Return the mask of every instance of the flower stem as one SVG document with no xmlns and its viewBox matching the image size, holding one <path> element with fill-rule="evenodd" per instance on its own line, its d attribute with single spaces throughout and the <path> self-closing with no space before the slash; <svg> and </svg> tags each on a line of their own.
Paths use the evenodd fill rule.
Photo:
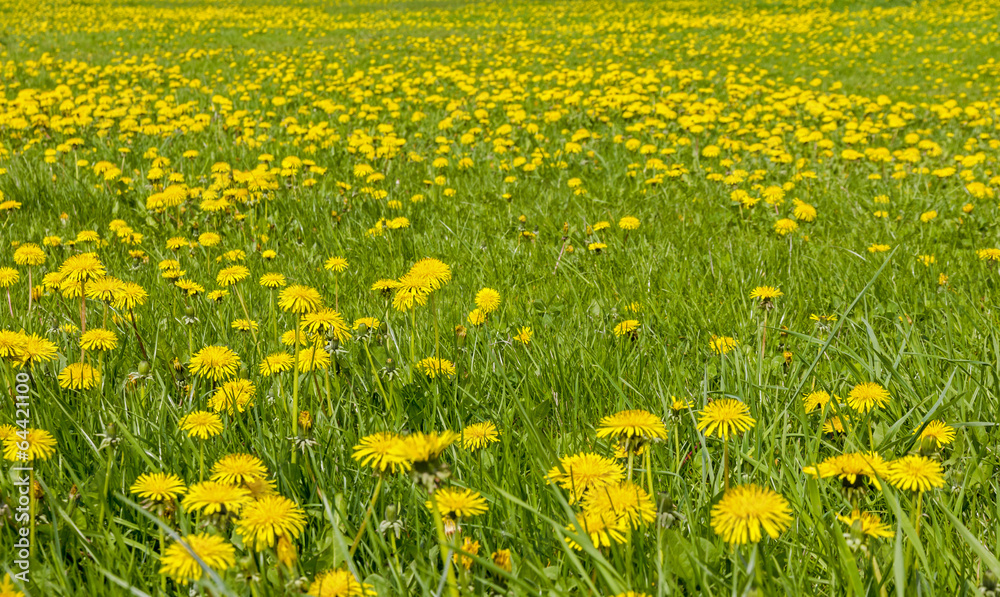
<svg viewBox="0 0 1000 597">
<path fill-rule="evenodd" d="M 350 556 L 353 556 L 356 551 L 376 503 L 382 486 L 382 477 L 380 474 L 369 505 L 366 511 L 363 521 L 349 551 Z"/>
<path fill-rule="evenodd" d="M 725 491 L 729 491 L 729 480 L 730 474 L 729 453 L 728 440 L 724 444 L 724 453 L 723 457 L 724 465 L 724 487 Z"/>
<path fill-rule="evenodd" d="M 299 378 L 298 369 L 300 348 L 298 335 L 301 323 L 301 314 L 296 313 L 295 342 L 295 356 L 292 371 L 294 376 L 293 381 L 293 392 L 292 411 L 291 415 L 292 421 L 292 432 L 293 440 L 298 434 L 298 408 L 299 386 Z M 293 445 L 292 459 L 292 463 L 296 464 L 297 453 Z"/>
<path fill-rule="evenodd" d="M 446 569 L 447 578 L 449 593 L 450 597 L 458 597 L 459 594 L 453 571 L 450 565 L 450 550 L 447 545 L 447 541 L 444 530 L 443 522 L 437 502 L 436 496 L 432 492 L 430 499 L 434 521 L 438 536 L 439 548 L 443 564 Z"/>
</svg>

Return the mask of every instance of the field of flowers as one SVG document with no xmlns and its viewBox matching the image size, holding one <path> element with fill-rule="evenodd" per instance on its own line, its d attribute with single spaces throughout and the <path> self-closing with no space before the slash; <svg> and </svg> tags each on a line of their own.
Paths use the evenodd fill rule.
<svg viewBox="0 0 1000 597">
<path fill-rule="evenodd" d="M 1000 395 L 1000 6 L 993 0 L 576 2 L 100 0 L 0 0 L 0 441 L 0 596 L 73 595 L 353 596 L 358 595 L 997 595 L 1000 570 L 998 418 Z"/>
</svg>

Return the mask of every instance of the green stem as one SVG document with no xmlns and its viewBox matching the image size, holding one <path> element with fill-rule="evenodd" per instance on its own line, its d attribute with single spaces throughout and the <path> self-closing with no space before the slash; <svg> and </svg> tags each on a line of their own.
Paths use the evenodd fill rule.
<svg viewBox="0 0 1000 597">
<path fill-rule="evenodd" d="M 449 593 L 450 597 L 458 597 L 458 590 L 454 575 L 454 572 L 449 562 L 447 541 L 444 530 L 443 522 L 435 495 L 431 493 L 430 500 L 432 507 L 432 512 L 438 537 L 441 558 L 446 570 Z"/>
<path fill-rule="evenodd" d="M 350 556 L 353 556 L 356 551 L 376 503 L 379 496 L 383 480 L 380 474 L 369 505 L 366 511 L 363 521 L 349 551 Z"/>
<path fill-rule="evenodd" d="M 292 421 L 292 435 L 294 439 L 298 434 L 298 408 L 299 386 L 299 374 L 298 369 L 300 349 L 298 336 L 301 323 L 301 314 L 296 313 L 295 342 L 295 353 L 294 362 L 292 370 L 294 375 L 292 411 L 291 415 Z M 297 452 L 293 445 L 292 462 L 295 465 L 297 457 Z"/>
<path fill-rule="evenodd" d="M 725 491 L 728 491 L 730 486 L 730 475 L 729 452 L 728 441 L 725 441 L 724 446 L 724 454 L 723 458 L 724 462 L 724 487 Z"/>
</svg>

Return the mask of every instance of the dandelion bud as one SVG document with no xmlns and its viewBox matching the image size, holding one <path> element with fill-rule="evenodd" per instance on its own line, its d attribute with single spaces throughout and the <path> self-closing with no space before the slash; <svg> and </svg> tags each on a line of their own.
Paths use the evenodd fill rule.
<svg viewBox="0 0 1000 597">
<path fill-rule="evenodd" d="M 309 431 L 313 425 L 313 421 L 310 412 L 305 410 L 300 412 L 298 419 L 299 426 L 305 431 Z"/>
<path fill-rule="evenodd" d="M 363 336 L 367 333 L 369 328 L 368 327 L 365 323 L 362 323 L 358 325 L 357 331 L 359 336 Z"/>
<path fill-rule="evenodd" d="M 461 325 L 457 325 L 455 328 L 455 332 L 456 342 L 459 347 L 464 347 L 467 335 L 467 331 L 465 327 Z"/>
<path fill-rule="evenodd" d="M 938 446 L 938 440 L 934 437 L 928 436 L 921 439 L 919 451 L 922 456 L 928 457 L 934 454 L 937 450 Z"/>
<path fill-rule="evenodd" d="M 195 310 L 193 306 L 189 305 L 185 307 L 184 313 L 187 318 L 193 318 L 195 315 Z"/>
<path fill-rule="evenodd" d="M 150 363 L 147 361 L 141 361 L 138 365 L 137 370 L 139 374 L 144 376 L 149 374 L 151 367 Z"/>
</svg>

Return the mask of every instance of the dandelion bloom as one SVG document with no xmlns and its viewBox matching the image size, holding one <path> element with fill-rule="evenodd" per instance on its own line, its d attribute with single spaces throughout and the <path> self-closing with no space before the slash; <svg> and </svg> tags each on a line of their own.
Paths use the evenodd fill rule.
<svg viewBox="0 0 1000 597">
<path fill-rule="evenodd" d="M 518 333 L 514 338 L 526 346 L 529 344 L 533 336 L 533 330 L 529 327 L 522 327 L 518 329 Z"/>
<path fill-rule="evenodd" d="M 467 318 L 468 323 L 473 326 L 481 326 L 487 322 L 487 316 L 480 308 L 473 309 L 468 315 Z"/>
<path fill-rule="evenodd" d="M 56 359 L 58 348 L 56 344 L 36 334 L 24 335 L 22 344 L 19 351 L 16 355 L 16 365 L 20 367 L 25 365 L 30 366 L 37 362 L 46 362 Z"/>
<path fill-rule="evenodd" d="M 599 548 L 624 543 L 626 539 L 625 535 L 628 531 L 627 525 L 618 517 L 611 513 L 605 513 L 583 512 L 576 515 L 577 524 L 590 539 L 594 546 Z M 582 547 L 567 536 L 566 541 L 571 548 L 580 551 Z M 576 525 L 569 525 L 566 529 L 573 532 L 578 532 Z"/>
<path fill-rule="evenodd" d="M 475 295 L 475 303 L 480 310 L 485 314 L 493 313 L 501 305 L 501 297 L 499 292 L 491 288 L 484 287 Z"/>
<path fill-rule="evenodd" d="M 85 363 L 71 363 L 64 368 L 59 374 L 58 378 L 60 387 L 64 389 L 83 390 L 90 389 L 100 382 L 100 374 L 96 369 Z"/>
<path fill-rule="evenodd" d="M 279 306 L 282 310 L 294 313 L 299 315 L 318 310 L 322 303 L 322 298 L 319 292 L 314 288 L 302 285 L 294 285 L 284 288 L 279 295 Z"/>
<path fill-rule="evenodd" d="M 730 436 L 744 432 L 754 427 L 757 422 L 750 416 L 748 405 L 736 399 L 721 399 L 710 402 L 698 414 L 697 430 L 704 432 L 707 437 L 713 434 L 728 440 Z"/>
<path fill-rule="evenodd" d="M 462 442 L 464 448 L 473 451 L 483 448 L 492 443 L 499 441 L 499 433 L 494 423 L 489 421 L 485 422 L 466 426 L 462 431 Z"/>
<path fill-rule="evenodd" d="M 26 336 L 22 333 L 9 330 L 0 330 L 0 358 L 9 359 L 14 359 L 18 358 L 22 351 L 26 342 Z"/>
<path fill-rule="evenodd" d="M 303 350 L 299 352 L 298 369 L 299 372 L 308 372 L 316 370 L 322 371 L 328 369 L 331 364 L 331 357 L 324 347 L 315 343 L 311 349 Z"/>
<path fill-rule="evenodd" d="M 431 498 L 425 505 L 432 510 L 434 506 L 433 501 L 436 501 L 441 515 L 448 518 L 455 519 L 465 518 L 484 513 L 488 510 L 488 506 L 484 498 L 477 492 L 464 488 L 444 488 L 434 492 Z"/>
<path fill-rule="evenodd" d="M 821 429 L 824 434 L 842 434 L 846 432 L 844 425 L 844 421 L 849 420 L 847 416 L 834 416 L 824 421 Z"/>
<path fill-rule="evenodd" d="M 331 309 L 323 309 L 303 315 L 301 322 L 302 329 L 312 334 L 319 334 L 326 335 L 331 333 L 341 342 L 345 342 L 351 338 L 350 329 L 343 317 L 338 311 Z"/>
<path fill-rule="evenodd" d="M 143 287 L 138 284 L 131 282 L 125 282 L 122 287 L 117 296 L 114 303 L 115 308 L 121 310 L 131 310 L 138 306 L 144 305 L 148 296 L 148 294 Z"/>
<path fill-rule="evenodd" d="M 867 412 L 875 408 L 882 408 L 889 401 L 890 396 L 887 390 L 879 384 L 871 382 L 865 382 L 853 387 L 849 393 L 846 400 L 847 404 L 853 409 L 859 412 Z"/>
<path fill-rule="evenodd" d="M 599 488 L 619 482 L 624 476 L 623 470 L 615 461 L 597 454 L 584 452 L 569 456 L 565 456 L 560 459 L 560 465 L 554 467 L 548 472 L 547 476 L 549 483 L 555 483 L 570 493 L 570 504 L 579 501 L 591 488 Z"/>
<path fill-rule="evenodd" d="M 189 367 L 195 375 L 215 381 L 234 376 L 238 372 L 241 361 L 239 355 L 227 347 L 223 346 L 208 346 L 195 353 L 190 360 Z"/>
<path fill-rule="evenodd" d="M 981 260 L 988 261 L 1000 261 L 1000 249 L 996 248 L 985 248 L 977 251 L 977 255 Z"/>
<path fill-rule="evenodd" d="M 798 228 L 798 224 L 794 220 L 787 218 L 778 219 L 774 224 L 774 230 L 778 235 L 783 236 L 795 232 Z"/>
<path fill-rule="evenodd" d="M 463 544 L 460 550 L 472 555 L 478 555 L 481 547 L 479 541 L 473 541 L 467 536 L 463 538 Z M 455 561 L 455 565 L 464 567 L 466 570 L 470 570 L 474 560 L 470 557 L 465 555 L 459 555 Z"/>
<path fill-rule="evenodd" d="M 734 338 L 726 336 L 717 336 L 713 335 L 710 341 L 710 348 L 714 354 L 727 354 L 734 349 L 737 344 L 736 340 Z"/>
<path fill-rule="evenodd" d="M 923 492 L 933 488 L 943 487 L 944 483 L 941 465 L 935 461 L 920 455 L 909 455 L 889 463 L 887 478 L 892 485 L 900 489 L 919 492 Z"/>
<path fill-rule="evenodd" d="M 204 440 L 219 434 L 223 431 L 223 425 L 221 419 L 217 414 L 206 411 L 199 410 L 191 413 L 183 417 L 179 422 L 179 428 L 187 432 L 189 437 L 198 437 Z"/>
<path fill-rule="evenodd" d="M 829 403 L 831 396 L 825 391 L 814 391 L 804 397 L 803 400 L 805 412 L 809 413 L 815 410 L 821 410 Z"/>
<path fill-rule="evenodd" d="M 197 296 L 205 291 L 205 288 L 201 285 L 191 280 L 183 279 L 174 281 L 174 286 L 181 290 L 186 296 L 191 297 Z M 169 271 L 175 272 L 179 270 L 170 270 Z M 165 273 L 163 277 L 168 277 Z"/>
<path fill-rule="evenodd" d="M 727 491 L 722 498 L 711 510 L 711 525 L 714 531 L 728 543 L 739 545 L 759 542 L 762 538 L 762 529 L 773 539 L 789 528 L 792 520 L 790 505 L 784 497 L 768 488 L 751 484 L 733 488 Z"/>
<path fill-rule="evenodd" d="M 258 551 L 268 547 L 274 547 L 277 537 L 286 537 L 290 540 L 297 538 L 303 530 L 306 522 L 305 511 L 290 499 L 280 495 L 264 496 L 244 508 L 235 529 L 242 536 L 247 546 Z"/>
<path fill-rule="evenodd" d="M 121 280 L 112 276 L 104 276 L 93 280 L 87 285 L 85 293 L 86 297 L 91 299 L 105 302 L 109 304 L 114 301 L 125 285 Z"/>
<path fill-rule="evenodd" d="M 661 418 L 645 410 L 626 410 L 604 417 L 601 421 L 596 433 L 597 437 L 631 438 L 636 437 L 646 439 L 665 439 L 667 435 L 667 430 Z"/>
<path fill-rule="evenodd" d="M 164 473 L 146 473 L 139 476 L 130 488 L 130 492 L 150 502 L 166 502 L 174 499 L 179 495 L 185 492 L 186 488 L 182 479 L 174 474 Z"/>
<path fill-rule="evenodd" d="M 845 487 L 854 488 L 861 486 L 866 482 L 871 482 L 877 489 L 881 489 L 880 478 L 887 478 L 889 471 L 889 465 L 880 455 L 874 452 L 866 453 L 848 453 L 829 457 L 817 465 L 803 468 L 803 472 L 817 478 L 828 478 L 835 477 L 841 480 Z"/>
<path fill-rule="evenodd" d="M 631 216 L 625 216 L 620 219 L 618 224 L 619 228 L 623 230 L 634 230 L 639 228 L 640 222 L 638 218 Z"/>
<path fill-rule="evenodd" d="M 294 357 L 286 353 L 275 353 L 266 357 L 259 365 L 259 371 L 262 376 L 267 377 L 290 370 L 294 362 Z"/>
<path fill-rule="evenodd" d="M 259 280 L 259 284 L 263 287 L 271 289 L 282 287 L 286 285 L 286 280 L 284 275 L 279 273 L 264 273 Z"/>
<path fill-rule="evenodd" d="M 225 456 L 216 462 L 211 469 L 211 480 L 235 485 L 239 485 L 263 479 L 267 476 L 267 470 L 262 461 L 254 455 L 238 453 Z"/>
<path fill-rule="evenodd" d="M 615 326 L 613 330 L 614 335 L 617 337 L 629 336 L 635 338 L 639 329 L 640 325 L 637 320 L 624 320 Z"/>
<path fill-rule="evenodd" d="M 427 433 L 417 432 L 403 437 L 391 452 L 392 456 L 410 464 L 428 462 L 436 460 L 440 457 L 444 450 L 460 438 L 459 434 L 449 430 L 439 433 L 435 432 Z"/>
<path fill-rule="evenodd" d="M 373 585 L 366 584 L 358 581 L 356 577 L 347 569 L 336 569 L 327 571 L 317 575 L 311 584 L 307 593 L 309 596 L 320 597 L 374 597 L 376 593 Z"/>
<path fill-rule="evenodd" d="M 176 542 L 168 546 L 164 551 L 161 561 L 160 573 L 172 577 L 179 585 L 185 585 L 192 581 L 200 580 L 203 574 L 202 563 L 217 572 L 222 572 L 235 565 L 235 548 L 222 537 L 206 533 L 184 536 L 183 543 Z"/>
<path fill-rule="evenodd" d="M 6 460 L 24 462 L 47 459 L 55 453 L 57 441 L 48 431 L 41 429 L 28 429 L 23 439 L 20 431 L 16 431 L 9 437 L 4 440 L 3 449 L 3 455 Z M 25 441 L 28 445 L 26 449 L 22 449 Z"/>
<path fill-rule="evenodd" d="M 325 269 L 337 273 L 341 273 L 345 271 L 349 265 L 347 260 L 344 257 L 334 256 L 326 260 L 324 264 Z"/>
<path fill-rule="evenodd" d="M 206 481 L 191 486 L 182 503 L 187 510 L 200 511 L 206 515 L 226 513 L 237 513 L 247 504 L 251 502 L 251 495 L 247 489 L 224 483 L 213 481 Z"/>
<path fill-rule="evenodd" d="M 32 243 L 26 243 L 19 246 L 15 251 L 13 257 L 14 261 L 19 265 L 35 266 L 43 264 L 46 260 L 46 254 L 44 250 L 36 244 Z"/>
<path fill-rule="evenodd" d="M 949 444 L 955 439 L 955 429 L 943 421 L 939 420 L 935 420 L 928 423 L 921 433 L 918 439 L 922 440 L 929 438 L 934 441 L 937 447 Z M 914 433 L 918 432 L 915 429 Z"/>
<path fill-rule="evenodd" d="M 512 571 L 511 553 L 509 549 L 498 549 L 491 554 L 491 558 L 494 564 L 499 568 L 509 573 Z"/>
<path fill-rule="evenodd" d="M 352 458 L 358 461 L 364 466 L 369 466 L 376 471 L 383 472 L 387 469 L 391 472 L 404 471 L 409 468 L 409 462 L 402 457 L 399 453 L 400 444 L 403 442 L 403 438 L 393 433 L 385 432 L 380 432 L 363 437 L 353 448 L 354 452 Z"/>
<path fill-rule="evenodd" d="M 253 383 L 246 379 L 229 380 L 217 390 L 209 401 L 209 407 L 216 412 L 224 411 L 231 415 L 237 412 L 241 413 L 253 405 L 256 389 Z"/>
<path fill-rule="evenodd" d="M 635 529 L 643 525 L 651 523 L 656 519 L 657 511 L 652 498 L 642 487 L 630 481 L 624 481 L 620 483 L 603 486 L 587 493 L 583 501 L 583 511 L 593 513 L 609 513 L 617 517 L 629 527 Z"/>
<path fill-rule="evenodd" d="M 83 350 L 90 351 L 107 351 L 112 350 L 117 347 L 117 337 L 115 333 L 109 330 L 100 328 L 92 328 L 81 335 L 80 341 L 80 345 Z"/>
<path fill-rule="evenodd" d="M 17 270 L 9 267 L 0 267 L 0 288 L 10 287 L 19 281 L 20 275 Z"/>
<path fill-rule="evenodd" d="M 59 270 L 65 280 L 73 282 L 83 282 L 95 279 L 104 276 L 107 271 L 95 253 L 82 253 L 71 256 L 64 261 Z"/>
<path fill-rule="evenodd" d="M 221 287 L 227 287 L 235 284 L 245 279 L 250 276 L 250 271 L 247 267 L 240 265 L 234 265 L 223 269 L 217 274 L 216 281 Z"/>
<path fill-rule="evenodd" d="M 450 281 L 452 276 L 450 267 L 439 260 L 432 258 L 425 258 L 416 262 L 411 268 L 407 275 L 423 282 L 431 291 L 436 290 Z"/>
<path fill-rule="evenodd" d="M 838 520 L 850 527 L 859 530 L 861 534 L 872 537 L 879 538 L 890 538 L 894 536 L 891 527 L 883 523 L 877 514 L 866 512 L 861 512 L 856 509 L 851 512 L 850 516 L 837 515 Z"/>
<path fill-rule="evenodd" d="M 456 372 L 456 368 L 454 364 L 447 360 L 434 357 L 428 357 L 418 362 L 417 367 L 423 371 L 427 377 L 432 379 L 439 376 L 448 377 L 454 376 Z"/>
<path fill-rule="evenodd" d="M 779 288 L 770 286 L 761 286 L 756 288 L 750 293 L 749 298 L 759 300 L 762 302 L 768 302 L 778 297 L 783 296 L 783 294 Z"/>
</svg>

